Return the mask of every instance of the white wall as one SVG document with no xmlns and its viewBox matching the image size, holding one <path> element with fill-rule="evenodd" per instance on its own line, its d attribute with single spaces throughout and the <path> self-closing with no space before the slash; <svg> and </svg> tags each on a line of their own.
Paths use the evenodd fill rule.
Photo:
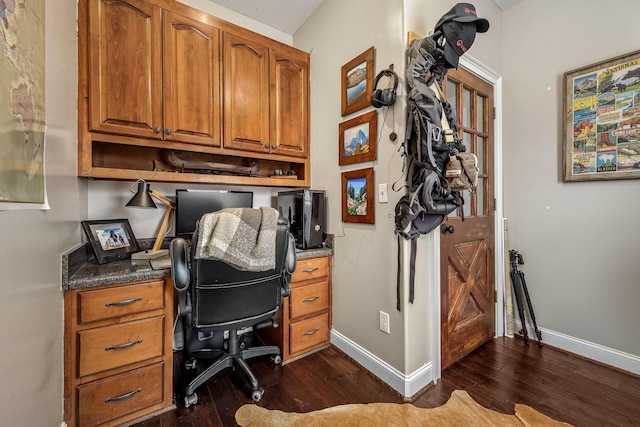
<svg viewBox="0 0 640 427">
<path fill-rule="evenodd" d="M 401 176 L 401 160 L 396 148 L 403 136 L 404 104 L 402 99 L 404 82 L 404 41 L 402 25 L 402 0 L 354 0 L 347 2 L 336 0 L 325 0 L 294 36 L 294 46 L 311 53 L 311 131 L 312 187 L 326 191 L 328 202 L 328 231 L 336 235 L 333 277 L 333 329 L 400 370 L 404 370 L 404 311 L 400 313 L 396 310 L 396 242 L 394 234 L 393 210 L 399 195 L 390 190 L 391 184 Z M 393 64 L 401 79 L 397 102 L 393 107 L 378 110 L 378 141 L 376 161 L 340 167 L 338 163 L 338 127 L 341 122 L 371 111 L 372 106 L 341 118 L 341 67 L 373 45 L 375 49 L 374 69 L 376 73 Z M 375 225 L 343 223 L 341 207 L 341 172 L 374 167 L 375 185 L 386 182 L 389 186 L 389 203 L 379 204 L 375 195 Z M 387 335 L 378 329 L 378 314 L 380 310 L 390 314 L 391 335 Z M 400 137 L 394 142 L 390 142 L 389 135 L 393 129 Z"/>
<path fill-rule="evenodd" d="M 526 263 L 523 267 L 539 325 L 556 332 L 640 357 L 640 313 L 638 309 L 640 266 L 637 259 L 639 239 L 635 225 L 640 207 L 640 180 L 563 183 L 561 178 L 563 73 L 568 71 L 637 50 L 640 31 L 637 20 L 640 7 L 637 0 L 615 0 L 606 2 L 593 0 L 525 0 L 504 12 L 504 169 L 505 215 L 509 220 L 510 246 L 522 253 Z"/>
<path fill-rule="evenodd" d="M 86 218 L 86 183 L 76 177 L 77 135 L 77 77 L 76 4 L 65 0 L 48 0 L 46 4 L 45 27 L 45 103 L 47 127 L 45 137 L 45 167 L 48 198 L 51 209 L 46 211 L 0 211 L 0 269 L 2 276 L 0 283 L 0 338 L 0 424 L 8 426 L 59 426 L 62 420 L 63 406 L 63 320 L 60 261 L 60 255 L 77 244 L 81 233 L 79 220 Z"/>
</svg>

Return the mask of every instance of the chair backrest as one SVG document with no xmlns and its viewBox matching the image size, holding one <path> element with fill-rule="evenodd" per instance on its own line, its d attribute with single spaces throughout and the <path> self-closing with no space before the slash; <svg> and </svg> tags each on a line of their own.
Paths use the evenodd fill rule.
<svg viewBox="0 0 640 427">
<path fill-rule="evenodd" d="M 193 234 L 190 253 L 189 282 L 188 288 L 191 317 L 191 326 L 199 330 L 208 331 L 235 329 L 258 324 L 274 317 L 279 308 L 283 298 L 288 292 L 288 285 L 291 275 L 295 269 L 295 244 L 289 232 L 289 226 L 287 220 L 279 217 L 276 234 L 276 256 L 274 269 L 259 272 L 241 271 L 219 260 L 194 258 L 197 246 L 198 226 Z M 175 289 L 181 290 L 174 279 Z"/>
</svg>

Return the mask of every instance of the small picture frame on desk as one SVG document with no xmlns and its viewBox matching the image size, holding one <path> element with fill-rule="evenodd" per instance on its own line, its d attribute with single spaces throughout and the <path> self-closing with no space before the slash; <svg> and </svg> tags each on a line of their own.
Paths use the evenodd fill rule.
<svg viewBox="0 0 640 427">
<path fill-rule="evenodd" d="M 99 265 L 118 260 L 130 258 L 131 254 L 139 250 L 138 244 L 130 225 L 128 219 L 106 219 L 102 220 L 89 220 L 81 221 L 82 227 L 92 247 Z"/>
</svg>

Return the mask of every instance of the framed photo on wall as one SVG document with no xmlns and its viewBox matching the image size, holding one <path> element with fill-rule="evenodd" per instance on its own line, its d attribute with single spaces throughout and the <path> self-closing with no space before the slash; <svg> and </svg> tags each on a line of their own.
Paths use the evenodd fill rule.
<svg viewBox="0 0 640 427">
<path fill-rule="evenodd" d="M 375 160 L 376 154 L 377 134 L 376 136 L 377 124 L 377 111 L 374 110 L 344 122 L 339 125 L 339 165 L 345 165 Z"/>
<path fill-rule="evenodd" d="M 564 109 L 563 178 L 564 182 L 640 178 L 640 51 L 631 53 L 564 73 Z"/>
<path fill-rule="evenodd" d="M 373 168 L 366 168 L 342 173 L 342 218 L 343 222 L 375 224 L 374 205 L 374 172 Z"/>
<path fill-rule="evenodd" d="M 130 225 L 128 219 L 107 219 L 105 220 L 91 220 L 81 221 L 82 227 L 93 249 L 99 264 L 102 264 L 130 257 L 131 254 L 138 251 L 138 244 Z"/>
<path fill-rule="evenodd" d="M 372 47 L 342 66 L 341 72 L 342 108 L 342 117 L 371 105 L 370 96 L 372 89 L 374 77 L 374 47 Z"/>
</svg>

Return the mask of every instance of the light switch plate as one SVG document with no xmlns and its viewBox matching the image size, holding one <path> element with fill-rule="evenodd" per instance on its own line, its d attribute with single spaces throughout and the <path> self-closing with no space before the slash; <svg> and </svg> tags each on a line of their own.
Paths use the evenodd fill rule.
<svg viewBox="0 0 640 427">
<path fill-rule="evenodd" d="M 380 183 L 378 189 L 378 197 L 379 203 L 388 203 L 387 183 Z"/>
</svg>

